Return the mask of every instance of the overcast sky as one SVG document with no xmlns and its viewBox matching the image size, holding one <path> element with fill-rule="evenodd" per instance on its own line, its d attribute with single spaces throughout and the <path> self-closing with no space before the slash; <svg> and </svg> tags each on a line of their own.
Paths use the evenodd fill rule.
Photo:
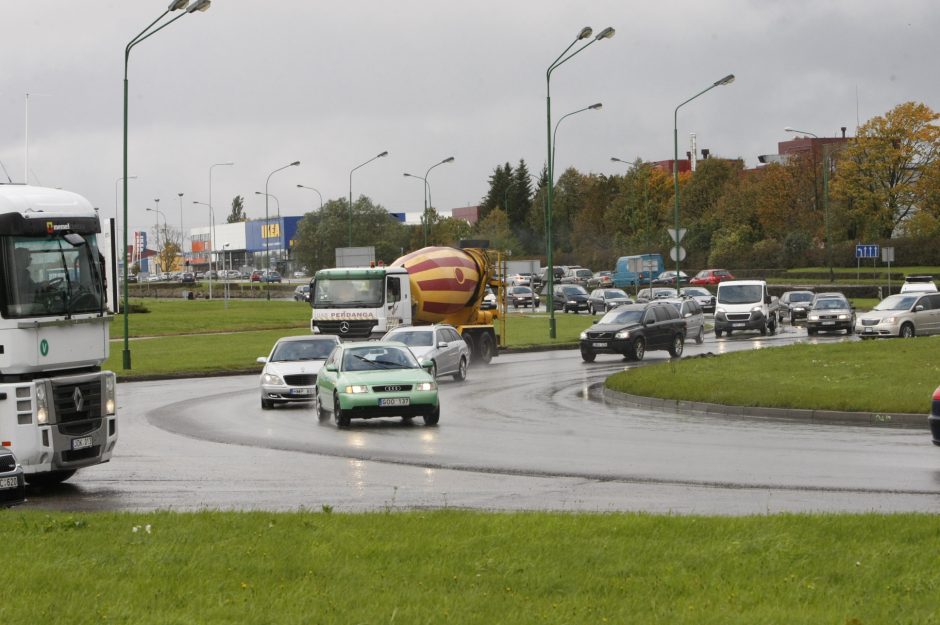
<svg viewBox="0 0 940 625">
<path fill-rule="evenodd" d="M 273 170 L 298 159 L 302 163 L 271 176 L 268 191 L 279 199 L 282 215 L 300 215 L 320 205 L 316 192 L 296 188 L 297 183 L 317 188 L 325 200 L 348 196 L 350 170 L 386 149 L 390 153 L 353 173 L 353 196 L 365 194 L 392 212 L 421 213 L 422 181 L 404 177 L 403 171 L 423 176 L 429 167 L 451 155 L 456 162 L 435 168 L 428 179 L 438 211 L 479 203 L 495 166 L 524 158 L 536 174 L 546 161 L 546 69 L 585 26 L 617 29 L 613 39 L 599 41 L 551 74 L 553 124 L 564 114 L 601 101 L 604 108 L 567 118 L 558 129 L 556 173 L 571 165 L 583 172 L 610 174 L 624 171 L 609 158 L 660 160 L 672 158 L 674 107 L 731 72 L 736 82 L 712 90 L 678 111 L 680 154 L 688 149 L 690 132 L 715 156 L 744 158 L 750 167 L 789 137 L 785 125 L 830 137 L 910 99 L 940 110 L 940 86 L 936 69 L 940 12 L 931 0 L 725 0 L 661 2 L 525 0 L 456 2 L 444 0 L 314 2 L 310 0 L 213 0 L 210 11 L 187 15 L 132 50 L 129 67 L 129 159 L 131 228 L 152 229 L 154 198 L 173 226 L 179 226 L 181 191 L 184 228 L 208 224 L 208 210 L 191 202 L 208 202 L 210 165 L 233 160 L 235 166 L 212 169 L 212 204 L 221 223 L 237 193 L 245 196 L 248 217 L 263 218 L 265 181 Z M 124 45 L 165 10 L 168 0 L 32 0 L 1 3 L 0 32 L 3 60 L 0 81 L 0 160 L 15 183 L 25 176 L 26 92 L 29 96 L 29 183 L 75 190 L 113 217 L 122 163 L 122 88 Z"/>
</svg>

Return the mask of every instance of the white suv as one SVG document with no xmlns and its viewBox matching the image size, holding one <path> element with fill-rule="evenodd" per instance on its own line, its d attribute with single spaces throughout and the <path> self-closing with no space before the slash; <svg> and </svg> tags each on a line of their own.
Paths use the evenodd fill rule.
<svg viewBox="0 0 940 625">
<path fill-rule="evenodd" d="M 900 293 L 911 293 L 920 292 L 933 293 L 938 292 L 937 286 L 933 281 L 933 276 L 923 275 L 917 275 L 915 276 L 907 276 L 904 283 L 900 289 Z"/>
</svg>

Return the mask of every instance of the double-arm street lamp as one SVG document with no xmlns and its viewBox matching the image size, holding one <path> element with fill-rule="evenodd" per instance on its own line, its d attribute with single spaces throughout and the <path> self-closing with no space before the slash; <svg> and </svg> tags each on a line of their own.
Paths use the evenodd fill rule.
<svg viewBox="0 0 940 625">
<path fill-rule="evenodd" d="M 834 275 L 831 252 L 830 225 L 830 218 L 828 202 L 828 183 L 831 166 L 829 148 L 828 144 L 822 144 L 823 168 L 823 205 L 825 225 L 826 255 L 827 263 L 830 277 L 830 281 L 834 281 Z M 814 206 L 817 212 L 819 211 L 819 203 L 817 190 L 816 157 L 816 150 L 814 144 L 811 148 L 813 163 L 814 185 Z M 785 132 L 797 133 L 810 136 L 818 140 L 819 138 L 817 134 L 802 130 L 795 129 L 789 126 L 784 128 Z"/>
<path fill-rule="evenodd" d="M 424 210 L 422 220 L 424 227 L 424 247 L 428 246 L 429 242 L 430 223 L 429 208 L 434 206 L 431 203 L 431 192 L 428 178 L 431 170 L 440 165 L 454 162 L 455 158 L 452 156 L 444 159 L 428 168 L 424 177 L 408 173 L 404 173 L 404 177 L 410 177 L 422 180 L 424 183 Z"/>
<path fill-rule="evenodd" d="M 347 245 L 351 248 L 352 238 L 352 176 L 353 172 L 377 159 L 388 155 L 388 151 L 383 151 L 374 157 L 355 167 L 350 171 L 349 178 L 349 194 L 348 217 L 348 241 Z"/>
<path fill-rule="evenodd" d="M 262 228 L 262 236 L 265 242 L 265 271 L 270 272 L 269 239 L 272 233 L 270 230 L 270 225 L 268 221 L 269 217 L 269 205 L 268 198 L 271 197 L 268 191 L 270 178 L 276 173 L 290 167 L 299 166 L 301 161 L 295 161 L 276 169 L 271 172 L 266 179 L 264 195 L 265 197 L 265 222 Z M 266 287 L 266 298 L 270 301 L 270 290 Z M 278 204 L 278 218 L 280 218 L 279 203 Z M 278 229 L 278 235 L 280 236 Z"/>
<path fill-rule="evenodd" d="M 675 207 L 675 245 L 674 249 L 676 266 L 676 290 L 679 291 L 680 285 L 680 265 L 681 259 L 680 248 L 680 209 L 679 186 L 678 157 L 678 143 L 677 120 L 678 111 L 681 107 L 702 95 L 715 87 L 731 84 L 735 78 L 734 74 L 729 74 L 695 95 L 679 104 L 675 109 L 674 114 L 674 159 L 673 163 L 674 185 Z"/>
<path fill-rule="evenodd" d="M 123 177 L 124 181 L 123 192 L 123 249 L 127 250 L 128 240 L 128 212 L 127 199 L 128 191 L 127 187 L 128 173 L 128 66 L 130 53 L 133 47 L 171 24 L 185 15 L 198 11 L 205 12 L 210 6 L 212 0 L 197 0 L 189 7 L 189 0 L 172 0 L 167 9 L 129 42 L 125 47 L 124 66 L 123 99 Z M 131 354 L 129 346 L 128 286 L 127 273 L 125 269 L 123 282 L 124 328 L 123 367 L 126 371 L 131 369 Z M 161 25 L 156 26 L 171 11 L 185 11 Z"/>
<path fill-rule="evenodd" d="M 547 275 L 548 302 L 552 302 L 554 280 L 552 226 L 553 174 L 553 130 L 551 120 L 550 78 L 552 71 L 597 41 L 610 38 L 616 33 L 612 27 L 607 27 L 591 40 L 572 52 L 569 51 L 579 42 L 592 36 L 593 30 L 589 27 L 583 27 L 573 42 L 562 52 L 548 68 L 546 72 L 546 99 L 547 121 L 547 164 L 548 182 L 546 206 L 546 241 L 548 270 Z M 556 328 L 554 312 L 554 306 L 549 304 L 549 334 L 552 339 L 556 338 Z"/>
<path fill-rule="evenodd" d="M 319 197 L 320 203 L 320 209 L 322 210 L 323 206 L 323 202 L 322 195 L 317 189 L 312 187 L 299 184 L 296 184 L 297 188 L 300 188 L 315 191 Z"/>
</svg>

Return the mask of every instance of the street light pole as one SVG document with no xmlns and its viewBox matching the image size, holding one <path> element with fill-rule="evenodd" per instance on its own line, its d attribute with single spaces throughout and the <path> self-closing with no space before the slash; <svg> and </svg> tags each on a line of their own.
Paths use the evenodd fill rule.
<svg viewBox="0 0 940 625">
<path fill-rule="evenodd" d="M 179 199 L 180 215 L 180 254 L 183 259 L 185 259 L 184 251 L 185 243 L 184 229 L 183 218 L 183 207 L 182 200 L 184 193 L 180 192 L 178 194 Z"/>
<path fill-rule="evenodd" d="M 116 218 L 115 232 L 120 231 L 120 207 L 118 193 L 119 195 L 118 183 L 122 181 L 125 178 L 121 177 L 115 180 L 115 220 Z M 120 261 L 124 267 L 124 273 L 127 273 L 128 269 L 127 262 L 126 248 L 121 252 L 123 255 Z M 137 176 L 129 176 L 129 179 L 133 180 L 137 179 Z M 120 246 L 115 245 L 115 249 Z"/>
<path fill-rule="evenodd" d="M 674 114 L 674 159 L 673 163 L 674 185 L 675 209 L 675 245 L 674 249 L 675 253 L 676 269 L 676 290 L 679 291 L 680 287 L 680 216 L 679 182 L 678 167 L 678 144 L 677 117 L 678 111 L 681 107 L 707 92 L 715 87 L 727 85 L 733 82 L 735 78 L 734 74 L 729 74 L 695 95 L 679 104 L 675 109 Z"/>
<path fill-rule="evenodd" d="M 145 211 L 151 212 L 155 212 L 155 231 L 157 234 L 157 243 L 159 248 L 165 252 L 167 236 L 166 218 L 165 214 L 157 208 L 151 208 L 147 207 Z M 163 247 L 160 248 L 159 241 L 159 216 L 163 216 L 164 220 L 164 240 Z M 159 197 L 154 200 L 155 206 L 159 207 Z M 163 263 L 161 261 L 161 270 L 166 271 L 167 267 L 163 267 Z M 160 256 L 164 255 L 161 251 Z M 162 257 L 161 260 L 165 260 Z"/>
<path fill-rule="evenodd" d="M 196 11 L 205 12 L 210 6 L 212 0 L 196 0 L 193 5 L 188 7 L 190 0 L 172 0 L 167 9 L 129 42 L 125 47 L 124 64 L 123 101 L 123 215 L 124 222 L 123 231 L 123 249 L 127 250 L 128 238 L 128 211 L 127 200 L 128 190 L 127 186 L 128 172 L 128 68 L 130 52 L 134 46 L 160 31 L 185 15 Z M 123 367 L 126 371 L 131 369 L 131 354 L 129 346 L 129 304 L 127 272 L 125 270 L 123 279 L 124 327 Z M 169 12 L 186 9 L 184 13 L 155 28 L 155 27 Z"/>
<path fill-rule="evenodd" d="M 549 305 L 549 335 L 552 339 L 556 338 L 556 327 L 553 300 L 554 271 L 553 266 L 552 216 L 553 188 L 553 140 L 551 118 L 550 80 L 552 71 L 597 41 L 610 38 L 616 33 L 612 27 L 607 27 L 593 39 L 569 54 L 569 52 L 578 42 L 591 36 L 593 32 L 590 27 L 583 27 L 573 42 L 562 52 L 548 68 L 546 74 L 547 144 L 547 164 L 548 182 L 546 206 L 546 223 L 547 273 L 547 289 Z"/>
<path fill-rule="evenodd" d="M 589 106 L 573 111 L 562 116 L 556 124 L 553 132 L 552 153 L 552 161 L 554 164 L 555 157 L 555 153 L 557 146 L 557 130 L 562 121 L 568 117 L 588 110 L 598 110 L 602 108 L 602 103 L 596 103 Z"/>
<path fill-rule="evenodd" d="M 269 241 L 270 235 L 268 219 L 269 219 L 268 202 L 270 195 L 268 192 L 269 182 L 271 178 L 274 174 L 287 168 L 300 165 L 300 161 L 295 161 L 276 169 L 271 172 L 266 179 L 264 197 L 265 195 L 265 222 L 262 228 L 262 234 L 265 244 L 265 272 L 270 272 Z M 264 286 L 266 293 L 266 298 L 270 301 L 270 290 L 268 286 Z M 279 203 L 278 205 L 278 213 L 279 215 Z M 262 285 L 267 284 L 262 281 Z M 278 215 L 278 223 L 280 218 Z M 278 237 L 280 235 L 278 229 Z"/>
<path fill-rule="evenodd" d="M 315 188 L 299 184 L 296 184 L 297 188 L 299 188 L 311 190 L 317 193 L 319 197 L 320 203 L 320 209 L 322 210 L 323 206 L 323 203 L 322 194 Z"/>
<path fill-rule="evenodd" d="M 431 192 L 428 178 L 431 170 L 440 165 L 454 162 L 455 158 L 452 156 L 444 159 L 428 168 L 424 177 L 426 193 L 424 212 L 424 244 L 426 248 L 429 243 L 430 222 L 429 207 L 433 208 L 431 201 Z"/>
<path fill-rule="evenodd" d="M 208 202 L 210 217 L 210 226 L 209 237 L 210 241 L 209 250 L 209 271 L 208 275 L 209 289 L 209 299 L 212 300 L 212 279 L 213 259 L 212 250 L 216 242 L 214 211 L 212 207 L 212 171 L 215 166 L 233 166 L 235 162 L 228 161 L 210 165 L 209 170 L 209 195 Z"/>
<path fill-rule="evenodd" d="M 351 248 L 352 236 L 352 176 L 353 172 L 377 159 L 388 155 L 388 151 L 384 151 L 374 157 L 355 167 L 349 172 L 349 194 L 348 217 L 348 240 L 347 245 Z"/>
</svg>

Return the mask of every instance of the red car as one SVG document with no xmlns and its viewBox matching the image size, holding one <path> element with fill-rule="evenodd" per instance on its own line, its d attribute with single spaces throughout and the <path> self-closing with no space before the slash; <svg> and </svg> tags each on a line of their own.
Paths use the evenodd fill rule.
<svg viewBox="0 0 940 625">
<path fill-rule="evenodd" d="M 698 272 L 689 282 L 690 285 L 700 286 L 707 285 L 716 285 L 723 281 L 736 279 L 731 273 L 723 269 L 708 269 Z"/>
</svg>

